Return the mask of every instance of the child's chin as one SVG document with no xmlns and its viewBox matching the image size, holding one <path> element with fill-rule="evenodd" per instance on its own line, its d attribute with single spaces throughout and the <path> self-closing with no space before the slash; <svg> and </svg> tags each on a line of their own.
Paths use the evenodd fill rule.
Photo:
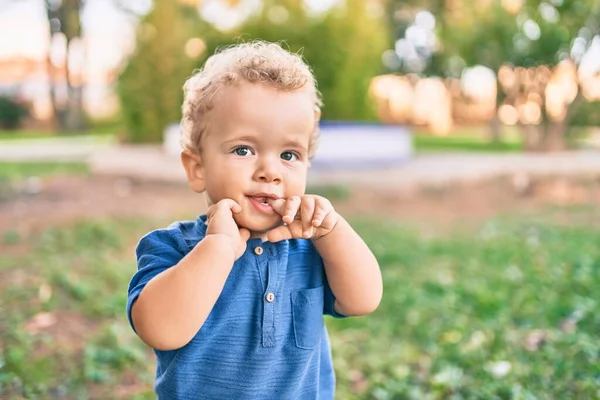
<svg viewBox="0 0 600 400">
<path fill-rule="evenodd" d="M 243 215 L 234 215 L 234 219 L 239 226 L 245 228 L 254 233 L 266 233 L 270 230 L 276 228 L 282 224 L 281 218 L 261 218 L 251 217 Z"/>
</svg>

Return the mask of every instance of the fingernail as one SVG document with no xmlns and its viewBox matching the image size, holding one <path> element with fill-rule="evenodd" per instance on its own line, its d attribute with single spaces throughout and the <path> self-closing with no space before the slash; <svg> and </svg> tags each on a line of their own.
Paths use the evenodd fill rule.
<svg viewBox="0 0 600 400">
<path fill-rule="evenodd" d="M 303 235 L 305 238 L 309 238 L 310 236 L 310 232 L 308 231 L 304 231 Z"/>
</svg>

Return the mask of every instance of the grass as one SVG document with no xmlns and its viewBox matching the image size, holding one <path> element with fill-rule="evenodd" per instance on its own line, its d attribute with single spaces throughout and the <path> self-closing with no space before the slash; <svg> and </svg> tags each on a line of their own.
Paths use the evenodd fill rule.
<svg viewBox="0 0 600 400">
<path fill-rule="evenodd" d="M 45 138 L 53 136 L 53 134 L 48 132 L 40 131 L 18 130 L 0 130 L 0 141 L 14 140 L 17 139 L 34 139 Z"/>
<path fill-rule="evenodd" d="M 491 142 L 482 137 L 470 136 L 449 136 L 445 137 L 416 135 L 412 138 L 416 152 L 451 151 L 476 152 L 491 152 L 495 153 L 518 152 L 522 151 L 522 145 L 520 141 L 507 141 Z"/>
<path fill-rule="evenodd" d="M 575 209 L 547 209 L 543 216 L 519 219 L 514 216 L 490 220 L 474 231 L 461 231 L 438 237 L 426 237 L 405 226 L 371 220 L 354 222 L 381 262 L 386 293 L 379 309 L 369 317 L 328 320 L 338 381 L 338 399 L 584 399 L 600 397 L 600 346 L 596 337 L 600 326 L 597 293 L 600 281 L 600 230 L 597 208 L 579 207 Z M 115 390 L 133 380 L 140 389 L 122 398 L 139 399 L 152 398 L 153 357 L 128 328 L 124 315 L 127 285 L 136 265 L 131 251 L 140 235 L 158 224 L 155 220 L 121 220 L 87 221 L 71 226 L 49 230 L 27 243 L 32 251 L 20 256 L 4 256 L 0 264 L 0 304 L 10 305 L 0 316 L 0 392 L 28 398 L 117 398 Z M 80 333 L 85 337 L 66 342 L 57 335 L 31 332 L 26 328 L 32 317 L 44 312 L 79 316 L 87 328 Z M 24 239 L 8 234 L 7 247 L 22 245 Z"/>
<path fill-rule="evenodd" d="M 82 138 L 94 136 L 100 140 L 102 136 L 112 136 L 124 130 L 124 126 L 121 120 L 117 117 L 112 119 L 88 122 L 88 128 L 83 132 L 59 132 L 44 130 L 24 130 L 20 129 L 12 130 L 4 130 L 0 129 L 0 141 L 7 141 L 25 139 L 58 138 Z"/>
<path fill-rule="evenodd" d="M 0 265 L 0 303 L 10 305 L 10 313 L 1 313 L 3 331 L 0 337 L 0 392 L 31 399 L 62 398 L 114 398 L 115 388 L 135 374 L 137 383 L 146 383 L 134 396 L 138 399 L 151 399 L 152 362 L 150 353 L 129 328 L 123 317 L 128 281 L 135 267 L 128 241 L 150 228 L 137 220 L 87 221 L 66 228 L 48 230 L 28 243 L 33 249 L 29 255 L 5 259 Z M 35 331 L 35 317 L 49 313 L 57 318 L 54 331 L 60 330 L 61 320 L 67 318 L 78 323 L 70 325 L 80 328 L 74 332 L 39 333 Z"/>
<path fill-rule="evenodd" d="M 58 139 L 62 138 L 69 139 L 78 138 L 76 139 L 92 138 L 99 141 L 106 140 L 114 134 L 113 132 L 95 131 L 88 131 L 81 133 L 68 133 L 37 131 L 0 131 L 0 142 L 8 142 L 29 139 Z"/>
<path fill-rule="evenodd" d="M 464 127 L 458 128 L 446 136 L 438 136 L 420 128 L 414 128 L 413 144 L 416 152 L 448 152 L 452 151 L 469 152 L 489 152 L 494 153 L 517 152 L 522 151 L 522 141 L 519 131 L 514 127 L 504 127 L 503 130 L 502 140 L 495 142 L 489 140 L 485 132 L 487 126 L 476 126 L 472 127 Z"/>
<path fill-rule="evenodd" d="M 347 200 L 352 196 L 352 191 L 349 187 L 341 185 L 333 185 L 329 184 L 327 185 L 323 185 L 309 186 L 305 192 L 321 196 L 333 202 Z"/>
<path fill-rule="evenodd" d="M 414 129 L 413 143 L 414 147 L 417 152 L 450 152 L 454 151 L 463 152 L 506 153 L 523 152 L 523 146 L 521 134 L 518 127 L 510 126 L 503 127 L 502 139 L 496 142 L 490 141 L 485 133 L 486 126 L 476 126 L 474 127 L 464 127 L 458 128 L 447 136 L 437 136 L 429 132 L 419 128 Z M 571 148 L 580 148 L 588 135 L 589 131 L 587 127 L 572 127 L 567 137 L 567 145 Z"/>
<path fill-rule="evenodd" d="M 45 176 L 61 174 L 76 175 L 87 174 L 89 173 L 89 169 L 86 163 L 82 162 L 0 162 L 0 181 L 22 180 L 34 176 Z"/>
<path fill-rule="evenodd" d="M 352 398 L 357 395 L 353 389 L 360 388 L 359 399 L 587 399 L 600 397 L 600 345 L 596 339 L 600 321 L 597 311 L 597 288 L 600 283 L 600 227 L 584 223 L 580 226 L 558 225 L 547 217 L 529 220 L 489 220 L 478 232 L 457 234 L 448 237 L 424 238 L 414 232 L 389 225 L 384 228 L 367 222 L 358 228 L 371 245 L 382 265 L 385 285 L 385 297 L 379 309 L 369 317 L 330 322 L 339 386 L 340 398 Z M 597 209 L 567 211 L 580 219 L 582 212 L 597 222 Z"/>
</svg>

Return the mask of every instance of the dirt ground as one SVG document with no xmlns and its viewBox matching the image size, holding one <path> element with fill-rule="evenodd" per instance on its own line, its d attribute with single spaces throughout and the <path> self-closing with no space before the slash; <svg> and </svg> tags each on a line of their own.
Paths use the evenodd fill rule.
<svg viewBox="0 0 600 400">
<path fill-rule="evenodd" d="M 416 188 L 408 191 L 391 188 L 374 190 L 365 188 L 351 187 L 344 194 L 330 197 L 339 212 L 346 217 L 361 215 L 377 215 L 400 222 L 442 226 L 468 222 L 477 222 L 502 213 L 525 213 L 534 212 L 544 205 L 600 204 L 600 177 L 588 177 L 575 179 L 555 178 L 533 179 L 518 176 L 477 183 Z M 41 181 L 29 181 L 8 189 L 0 190 L 0 233 L 13 232 L 23 239 L 50 227 L 63 225 L 83 219 L 96 219 L 108 217 L 149 216 L 164 218 L 192 219 L 205 210 L 203 197 L 192 192 L 186 185 L 145 182 L 107 176 L 75 177 L 51 177 Z M 325 196 L 332 189 L 322 188 Z"/>
</svg>

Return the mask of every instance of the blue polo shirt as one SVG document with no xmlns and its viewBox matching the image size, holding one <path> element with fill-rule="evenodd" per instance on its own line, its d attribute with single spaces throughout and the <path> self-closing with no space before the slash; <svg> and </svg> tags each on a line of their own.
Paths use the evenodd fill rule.
<svg viewBox="0 0 600 400">
<path fill-rule="evenodd" d="M 329 341 L 323 318 L 324 314 L 340 317 L 333 309 L 334 297 L 328 284 L 321 258 L 310 240 L 298 239 L 275 243 L 263 242 L 259 239 L 249 239 L 245 253 L 234 264 L 220 296 L 202 327 L 191 341 L 180 349 L 169 351 L 155 350 L 157 361 L 155 389 L 159 399 L 195 400 L 200 399 L 334 399 L 335 380 Z M 145 286 L 153 277 L 178 263 L 206 235 L 206 216 L 202 215 L 194 222 L 178 222 L 165 229 L 153 231 L 141 239 L 136 250 L 138 268 L 129 285 L 127 311 L 132 328 L 131 307 Z"/>
</svg>

